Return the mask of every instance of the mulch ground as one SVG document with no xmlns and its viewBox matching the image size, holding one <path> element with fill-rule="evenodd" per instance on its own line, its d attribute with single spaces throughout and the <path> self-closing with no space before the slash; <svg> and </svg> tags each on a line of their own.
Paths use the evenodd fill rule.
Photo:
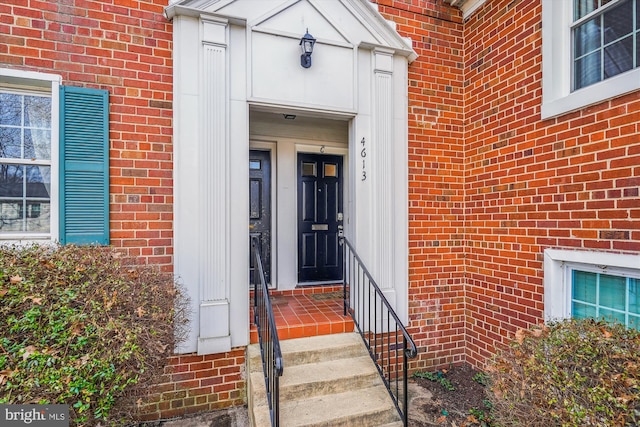
<svg viewBox="0 0 640 427">
<path fill-rule="evenodd" d="M 421 412 L 419 417 L 412 417 L 410 427 L 440 426 L 447 427 L 489 427 L 490 425 L 487 420 L 488 409 L 485 403 L 487 398 L 484 385 L 473 378 L 478 373 L 468 365 L 461 365 L 445 371 L 441 371 L 442 377 L 447 379 L 456 390 L 449 391 L 439 382 L 421 378 L 412 378 L 417 385 L 429 391 L 432 395 L 432 399 L 421 400 L 420 405 L 413 409 Z"/>
</svg>

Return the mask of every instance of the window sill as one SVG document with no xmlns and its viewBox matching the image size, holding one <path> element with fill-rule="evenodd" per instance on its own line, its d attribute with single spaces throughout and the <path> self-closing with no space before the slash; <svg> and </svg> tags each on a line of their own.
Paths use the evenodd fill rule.
<svg viewBox="0 0 640 427">
<path fill-rule="evenodd" d="M 596 104 L 640 89 L 640 68 L 635 69 L 584 88 L 561 97 L 553 98 L 547 101 L 543 97 L 543 102 L 541 110 L 541 117 L 543 120 L 552 118 Z"/>
</svg>

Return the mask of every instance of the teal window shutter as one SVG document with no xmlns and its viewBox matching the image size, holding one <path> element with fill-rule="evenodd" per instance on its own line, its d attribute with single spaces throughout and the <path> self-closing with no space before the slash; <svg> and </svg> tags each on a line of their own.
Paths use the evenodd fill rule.
<svg viewBox="0 0 640 427">
<path fill-rule="evenodd" d="M 108 91 L 67 86 L 60 86 L 60 244 L 109 244 L 109 168 Z"/>
</svg>

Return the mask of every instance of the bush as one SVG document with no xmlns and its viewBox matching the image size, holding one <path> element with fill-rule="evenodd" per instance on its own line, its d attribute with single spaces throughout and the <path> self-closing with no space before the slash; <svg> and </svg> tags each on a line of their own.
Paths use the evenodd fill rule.
<svg viewBox="0 0 640 427">
<path fill-rule="evenodd" d="M 511 346 L 496 356 L 487 370 L 490 377 L 490 396 L 495 424 L 501 426 L 636 426 L 640 420 L 640 333 L 620 325 L 591 320 L 567 320 L 527 331 L 519 330 Z"/>
<path fill-rule="evenodd" d="M 171 276 L 152 266 L 134 266 L 134 260 L 122 258 L 113 248 L 68 246 L 49 247 L 35 246 L 26 247 L 0 247 L 0 403 L 24 404 L 28 403 L 69 404 L 71 425 L 122 424 L 122 420 L 134 418 L 136 398 L 143 395 L 142 388 L 163 373 L 166 362 L 180 336 L 184 334 L 186 302 Z"/>
</svg>

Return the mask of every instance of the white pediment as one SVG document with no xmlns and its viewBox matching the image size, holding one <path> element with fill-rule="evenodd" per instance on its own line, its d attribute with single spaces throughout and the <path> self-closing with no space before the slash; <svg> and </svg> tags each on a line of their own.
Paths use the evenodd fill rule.
<svg viewBox="0 0 640 427">
<path fill-rule="evenodd" d="M 210 14 L 237 22 L 242 22 L 254 30 L 289 36 L 295 35 L 300 38 L 307 30 L 320 41 L 351 45 L 361 47 L 381 47 L 388 48 L 412 61 L 417 57 L 411 46 L 411 40 L 401 37 L 395 29 L 394 23 L 384 19 L 369 0 L 182 0 L 171 4 L 167 9 L 167 16 L 171 17 L 183 13 L 192 14 L 197 11 Z"/>
<path fill-rule="evenodd" d="M 268 32 L 273 34 L 294 35 L 299 39 L 307 30 L 318 40 L 323 40 L 326 42 L 349 43 L 348 36 L 334 25 L 328 17 L 315 7 L 313 3 L 307 0 L 301 0 L 293 3 L 285 4 L 279 8 L 257 19 L 249 24 L 253 30 Z"/>
</svg>

